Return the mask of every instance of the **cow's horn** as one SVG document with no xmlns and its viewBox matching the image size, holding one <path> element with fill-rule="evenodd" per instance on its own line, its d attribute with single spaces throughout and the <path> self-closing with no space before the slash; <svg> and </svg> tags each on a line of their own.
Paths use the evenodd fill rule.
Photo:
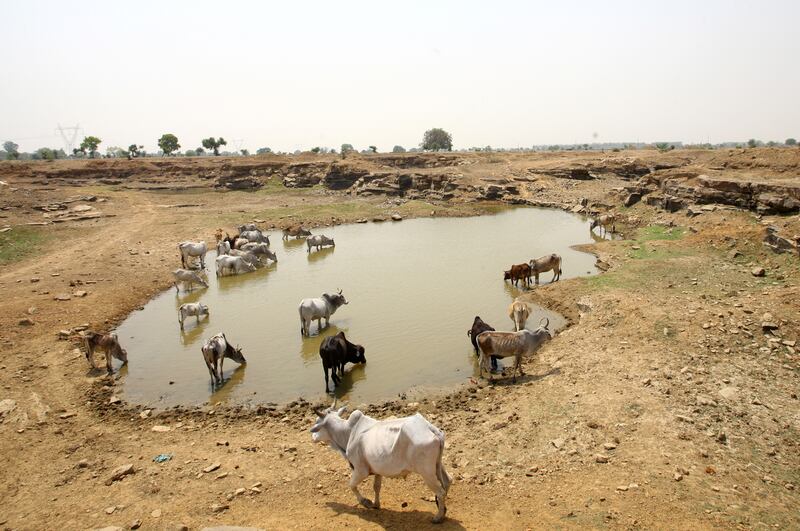
<svg viewBox="0 0 800 531">
<path fill-rule="evenodd" d="M 331 407 L 331 409 L 335 409 L 337 404 L 337 397 L 334 397 L 334 399 L 333 403 Z"/>
<path fill-rule="evenodd" d="M 549 325 L 549 318 L 545 317 L 543 317 L 540 321 L 540 326 L 543 320 L 545 323 L 543 327 L 543 328 L 547 329 Z"/>
<path fill-rule="evenodd" d="M 338 294 L 341 295 L 342 293 L 342 289 L 338 289 Z"/>
<path fill-rule="evenodd" d="M 313 412 L 318 415 L 316 416 L 323 417 L 325 416 L 324 410 L 322 408 L 318 407 L 316 408 L 315 409 L 314 407 Z"/>
</svg>

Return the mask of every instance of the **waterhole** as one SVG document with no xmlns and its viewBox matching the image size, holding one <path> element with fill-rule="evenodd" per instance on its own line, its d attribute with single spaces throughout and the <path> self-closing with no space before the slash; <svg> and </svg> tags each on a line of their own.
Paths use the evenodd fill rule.
<svg viewBox="0 0 800 531">
<path fill-rule="evenodd" d="M 476 314 L 500 331 L 513 329 L 506 308 L 521 291 L 503 280 L 503 271 L 511 265 L 554 252 L 562 255 L 562 279 L 596 273 L 593 256 L 570 248 L 574 245 L 593 241 L 586 219 L 559 210 L 523 208 L 488 216 L 461 218 L 432 218 L 320 228 L 312 232 L 334 238 L 337 246 L 307 253 L 305 240 L 282 241 L 280 233 L 270 233 L 271 245 L 280 261 L 253 273 L 217 278 L 214 274 L 214 251 L 207 256 L 209 288 L 177 294 L 173 288 L 152 299 L 142 310 L 132 313 L 116 331 L 128 352 L 129 364 L 121 370 L 126 401 L 152 407 L 189 406 L 226 401 L 236 403 L 280 403 L 301 397 L 314 401 L 325 396 L 324 377 L 318 349 L 323 338 L 343 330 L 349 340 L 364 346 L 367 364 L 349 366 L 336 394 L 355 403 L 394 398 L 399 394 L 460 383 L 477 373 L 477 360 L 466 333 Z M 301 337 L 298 304 L 301 299 L 341 289 L 349 302 L 331 317 L 330 327 L 318 333 L 316 322 L 311 325 L 312 337 Z M 213 389 L 200 351 L 204 340 L 218 332 L 224 332 L 231 343 L 240 346 L 247 362 L 244 366 L 226 359 L 223 385 Z M 181 332 L 177 317 L 177 308 L 188 301 L 208 304 L 211 315 L 198 323 L 190 316 Z M 527 327 L 534 328 L 542 316 L 549 316 L 553 328 L 564 324 L 559 315 L 534 307 Z M 540 283 L 550 283 L 552 272 L 541 274 Z"/>
</svg>

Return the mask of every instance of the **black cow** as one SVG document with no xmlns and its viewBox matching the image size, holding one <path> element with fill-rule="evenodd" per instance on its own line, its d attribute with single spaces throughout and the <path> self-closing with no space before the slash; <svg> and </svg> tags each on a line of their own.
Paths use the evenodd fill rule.
<svg viewBox="0 0 800 531">
<path fill-rule="evenodd" d="M 471 342 L 475 350 L 475 355 L 479 355 L 479 351 L 477 341 L 477 336 L 481 333 L 487 331 L 496 331 L 493 327 L 486 323 L 478 316 L 476 316 L 471 329 L 467 331 L 467 335 L 470 336 Z M 491 366 L 493 371 L 497 370 L 497 357 L 493 356 L 491 358 Z"/>
<path fill-rule="evenodd" d="M 344 368 L 346 363 L 367 363 L 364 354 L 365 350 L 363 346 L 354 344 L 348 341 L 345 336 L 344 332 L 340 332 L 334 336 L 326 337 L 321 344 L 319 352 L 321 357 L 325 376 L 325 380 L 326 392 L 328 392 L 328 372 L 331 368 L 331 376 L 334 382 L 334 386 L 339 384 L 340 378 L 337 374 L 337 368 L 340 376 L 344 376 Z"/>
</svg>

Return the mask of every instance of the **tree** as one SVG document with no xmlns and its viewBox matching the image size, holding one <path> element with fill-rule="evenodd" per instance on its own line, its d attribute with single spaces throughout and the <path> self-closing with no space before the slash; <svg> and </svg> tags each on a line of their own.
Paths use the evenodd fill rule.
<svg viewBox="0 0 800 531">
<path fill-rule="evenodd" d="M 86 136 L 83 140 L 80 145 L 79 150 L 84 154 L 88 153 L 91 158 L 95 158 L 98 148 L 102 141 L 100 138 L 93 136 Z"/>
<path fill-rule="evenodd" d="M 428 150 L 432 151 L 445 150 L 449 151 L 452 150 L 452 136 L 444 130 L 440 128 L 434 128 L 425 132 L 421 146 L 423 150 Z"/>
<path fill-rule="evenodd" d="M 661 143 L 656 143 L 655 146 L 660 152 L 664 152 L 669 151 L 670 148 L 668 143 L 659 142 Z"/>
<path fill-rule="evenodd" d="M 221 146 L 228 145 L 224 138 L 220 137 L 216 139 L 214 137 L 210 137 L 202 140 L 202 146 L 207 149 L 212 150 L 215 156 L 219 156 L 219 149 Z"/>
<path fill-rule="evenodd" d="M 248 149 L 241 149 L 240 152 L 242 156 L 249 156 L 249 154 L 250 154 Z"/>
<path fill-rule="evenodd" d="M 158 140 L 158 144 L 159 148 L 163 151 L 164 155 L 169 156 L 174 152 L 179 150 L 181 146 L 178 141 L 178 139 L 175 135 L 170 133 L 166 133 Z"/>
<path fill-rule="evenodd" d="M 777 142 L 773 141 L 768 141 L 767 143 L 767 147 L 775 147 L 779 144 Z"/>
<path fill-rule="evenodd" d="M 393 153 L 402 153 L 406 152 L 406 150 L 403 146 L 397 145 L 395 145 L 392 150 Z"/>
<path fill-rule="evenodd" d="M 271 148 L 267 147 L 257 148 L 256 154 L 259 155 L 265 154 L 272 153 L 272 152 Z"/>
<path fill-rule="evenodd" d="M 343 160 L 347 155 L 348 154 L 352 152 L 355 151 L 352 145 L 353 144 L 342 144 L 340 149 Z"/>
<path fill-rule="evenodd" d="M 128 156 L 127 154 L 129 160 L 140 157 L 144 156 L 143 146 L 141 145 L 131 144 L 128 149 Z"/>
<path fill-rule="evenodd" d="M 747 145 L 748 147 L 752 148 L 756 147 L 759 143 L 759 141 L 755 139 L 752 138 L 748 140 Z"/>
<path fill-rule="evenodd" d="M 369 150 L 373 153 L 377 153 L 377 147 L 373 145 L 371 145 L 370 147 L 369 145 Z"/>
<path fill-rule="evenodd" d="M 321 148 L 317 146 L 311 149 L 311 152 L 316 154 L 320 153 L 321 149 Z"/>
<path fill-rule="evenodd" d="M 793 138 L 787 138 L 785 142 L 785 145 L 789 146 L 793 146 L 797 145 L 797 140 Z"/>
<path fill-rule="evenodd" d="M 19 158 L 18 145 L 12 141 L 7 141 L 3 143 L 3 148 L 6 153 L 6 158 L 9 160 L 15 160 Z"/>
</svg>

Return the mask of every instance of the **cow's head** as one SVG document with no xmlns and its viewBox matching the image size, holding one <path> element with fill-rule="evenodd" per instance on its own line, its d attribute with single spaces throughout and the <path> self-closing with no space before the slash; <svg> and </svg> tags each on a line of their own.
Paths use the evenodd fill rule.
<svg viewBox="0 0 800 531">
<path fill-rule="evenodd" d="M 511 278 L 511 272 L 509 269 L 508 271 L 504 271 L 504 280 L 510 280 Z"/>
<path fill-rule="evenodd" d="M 339 289 L 337 293 L 337 294 L 331 296 L 331 299 L 334 305 L 337 307 L 348 304 L 348 302 L 342 293 L 342 289 Z"/>
<path fill-rule="evenodd" d="M 207 305 L 200 303 L 199 306 L 199 315 L 209 315 L 209 309 Z"/>
<path fill-rule="evenodd" d="M 352 350 L 356 361 L 353 363 L 366 363 L 365 352 L 365 348 L 360 345 L 353 345 L 354 348 Z"/>
<path fill-rule="evenodd" d="M 235 348 L 228 343 L 225 353 L 225 357 L 226 357 L 241 364 L 245 364 L 246 360 L 242 353 L 241 347 L 237 346 Z"/>
<path fill-rule="evenodd" d="M 339 419 L 341 415 L 346 411 L 347 405 L 343 406 L 337 410 L 336 407 L 336 401 L 335 399 L 333 405 L 325 409 L 317 409 L 313 411 L 317 414 L 317 419 L 310 430 L 313 442 L 322 443 L 328 443 L 333 442 L 329 428 L 333 418 Z"/>
<path fill-rule="evenodd" d="M 597 219 L 593 219 L 591 222 L 590 226 L 590 230 L 591 230 L 599 226 L 599 220 Z"/>
</svg>

